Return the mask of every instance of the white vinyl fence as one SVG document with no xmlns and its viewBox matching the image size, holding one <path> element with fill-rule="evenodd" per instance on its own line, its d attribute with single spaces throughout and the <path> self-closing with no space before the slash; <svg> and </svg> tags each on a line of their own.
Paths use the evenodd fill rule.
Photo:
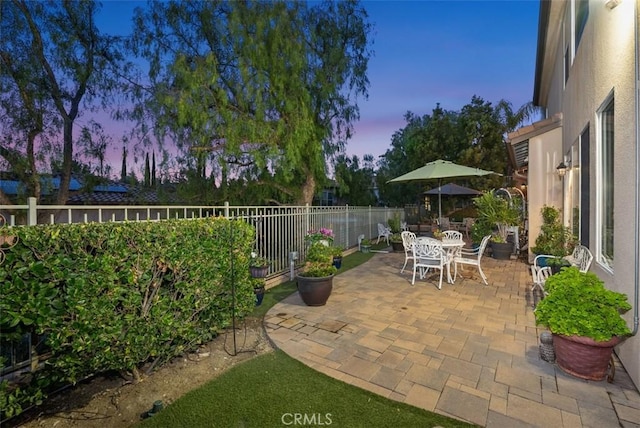
<svg viewBox="0 0 640 428">
<path fill-rule="evenodd" d="M 187 219 L 211 216 L 220 216 L 247 222 L 255 226 L 256 232 L 255 252 L 271 261 L 270 276 L 285 274 L 290 270 L 292 260 L 296 266 L 304 259 L 304 236 L 310 229 L 328 228 L 334 231 L 334 245 L 347 249 L 357 246 L 359 235 L 375 239 L 377 235 L 377 223 L 385 224 L 397 212 L 404 221 L 404 209 L 400 208 L 336 206 L 332 207 L 304 206 L 234 206 L 227 204 L 220 206 L 101 206 L 37 205 L 35 198 L 29 198 L 27 205 L 0 205 L 0 212 L 9 226 L 28 226 L 40 224 L 134 221 L 160 221 L 168 219 Z"/>
</svg>

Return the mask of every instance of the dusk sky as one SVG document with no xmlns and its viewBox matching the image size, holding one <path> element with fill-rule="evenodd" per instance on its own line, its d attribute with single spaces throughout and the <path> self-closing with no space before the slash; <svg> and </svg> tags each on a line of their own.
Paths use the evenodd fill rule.
<svg viewBox="0 0 640 428">
<path fill-rule="evenodd" d="M 372 37 L 374 54 L 370 61 L 368 75 L 370 84 L 368 101 L 359 100 L 361 119 L 355 126 L 355 137 L 348 143 L 347 154 L 354 155 L 372 154 L 376 159 L 390 147 L 391 135 L 405 126 L 404 115 L 408 111 L 418 115 L 430 114 L 437 103 L 447 110 L 460 110 L 475 94 L 493 103 L 503 99 L 510 101 L 515 109 L 532 99 L 536 48 L 539 0 L 458 1 L 454 0 L 442 1 L 427 0 L 415 1 L 379 1 L 370 0 L 362 2 L 375 29 Z M 131 1 L 105 1 L 98 25 L 106 32 L 129 33 L 133 8 L 147 3 Z"/>
</svg>

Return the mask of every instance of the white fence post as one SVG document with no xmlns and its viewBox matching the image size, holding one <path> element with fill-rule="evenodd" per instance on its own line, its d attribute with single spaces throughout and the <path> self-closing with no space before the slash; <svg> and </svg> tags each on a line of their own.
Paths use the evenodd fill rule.
<svg viewBox="0 0 640 428">
<path fill-rule="evenodd" d="M 32 225 L 37 225 L 38 221 L 37 220 L 37 202 L 35 197 L 28 197 L 27 201 L 28 203 L 28 215 L 27 224 L 31 226 Z"/>
</svg>

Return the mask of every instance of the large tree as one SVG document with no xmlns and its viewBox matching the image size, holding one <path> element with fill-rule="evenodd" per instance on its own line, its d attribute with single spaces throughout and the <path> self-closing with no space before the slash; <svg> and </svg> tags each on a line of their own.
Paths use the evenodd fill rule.
<svg viewBox="0 0 640 428">
<path fill-rule="evenodd" d="M 375 205 L 378 203 L 374 189 L 375 184 L 374 179 L 375 178 L 373 156 L 369 154 L 363 155 L 362 165 L 358 156 L 349 157 L 345 155 L 340 155 L 337 160 L 335 167 L 335 178 L 338 185 L 338 195 L 342 201 L 353 206 L 362 206 Z"/>
<path fill-rule="evenodd" d="M 116 40 L 99 32 L 94 20 L 99 5 L 92 1 L 57 1 L 37 2 L 21 0 L 0 1 L 0 32 L 2 39 L 0 46 L 0 92 L 1 124 L 4 136 L 0 141 L 0 155 L 9 169 L 27 184 L 27 196 L 40 197 L 39 176 L 47 157 L 59 158 L 61 166 L 60 190 L 56 197 L 56 203 L 63 204 L 67 201 L 74 158 L 74 125 L 83 110 L 99 106 L 99 101 L 106 102 L 118 82 L 117 74 L 125 71 L 124 62 L 116 48 Z M 0 200 L 5 202 L 9 199 L 0 192 Z"/>
<path fill-rule="evenodd" d="M 185 2 L 152 2 L 146 9 L 137 9 L 134 51 L 149 61 L 149 88 L 140 88 L 134 117 L 148 126 L 152 122 L 157 134 L 170 137 L 185 158 L 191 158 L 201 177 L 205 171 L 204 161 L 213 161 L 210 170 L 220 187 L 226 188 L 230 179 L 258 180 L 278 189 L 284 200 L 272 202 L 311 203 L 317 186 L 326 180 L 327 162 L 342 151 L 352 131 L 352 123 L 359 118 L 356 99 L 367 94 L 367 70 L 370 26 L 365 10 L 355 1 L 326 2 L 310 5 L 305 2 L 269 2 L 227 1 Z"/>
<path fill-rule="evenodd" d="M 445 111 L 438 104 L 431 113 L 421 117 L 409 112 L 405 116 L 406 126 L 394 133 L 390 149 L 381 157 L 377 178 L 382 197 L 388 204 L 399 205 L 418 202 L 426 183 L 387 184 L 387 181 L 437 159 L 449 160 L 461 164 L 499 172 L 503 177 L 495 175 L 479 177 L 465 177 L 465 184 L 478 189 L 488 189 L 502 186 L 505 178 L 509 175 L 508 158 L 505 139 L 508 132 L 513 131 L 519 125 L 533 117 L 537 111 L 529 102 L 515 111 L 509 101 L 501 100 L 495 105 L 477 96 L 473 96 L 471 102 L 462 107 L 461 111 Z M 406 191 L 396 191 L 401 184 Z"/>
</svg>

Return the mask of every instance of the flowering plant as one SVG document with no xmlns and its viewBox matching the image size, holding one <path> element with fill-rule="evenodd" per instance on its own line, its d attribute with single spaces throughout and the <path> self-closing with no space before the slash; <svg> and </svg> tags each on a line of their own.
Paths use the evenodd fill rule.
<svg viewBox="0 0 640 428">
<path fill-rule="evenodd" d="M 259 257 L 256 252 L 252 252 L 249 265 L 253 267 L 265 267 L 269 265 L 270 261 L 267 259 L 263 257 Z"/>
<path fill-rule="evenodd" d="M 324 246 L 319 240 L 311 243 L 307 253 L 305 264 L 300 275 L 304 277 L 323 277 L 330 276 L 336 273 L 337 269 L 333 264 L 334 247 Z"/>
<path fill-rule="evenodd" d="M 317 230 L 313 229 L 309 230 L 305 236 L 305 241 L 312 243 L 317 242 L 324 240 L 329 242 L 333 242 L 334 236 L 332 229 L 325 228 L 321 228 Z"/>
</svg>

